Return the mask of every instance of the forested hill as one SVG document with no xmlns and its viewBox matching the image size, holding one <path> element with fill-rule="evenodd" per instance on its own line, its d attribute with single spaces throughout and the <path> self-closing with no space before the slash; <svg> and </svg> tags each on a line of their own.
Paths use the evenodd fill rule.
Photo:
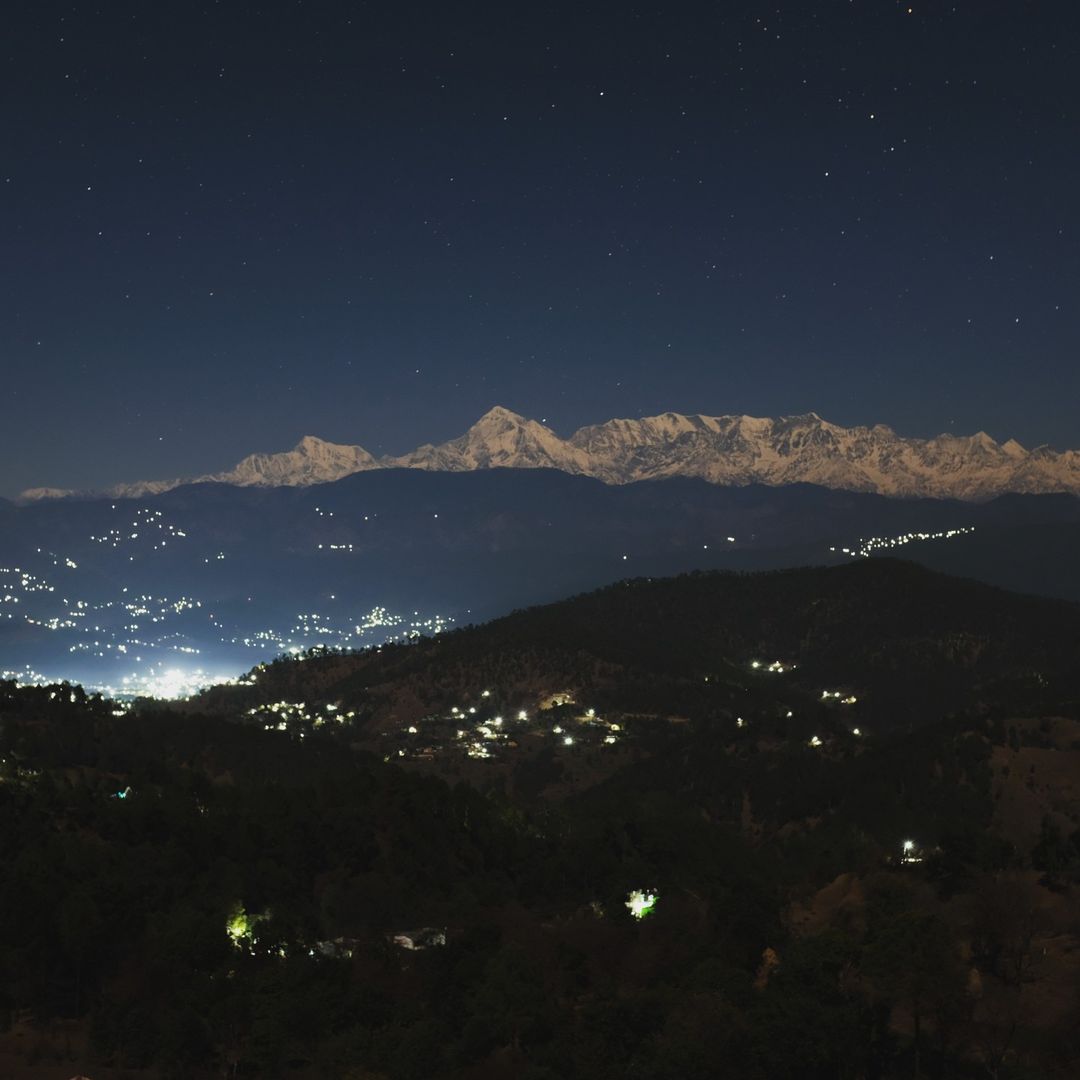
<svg viewBox="0 0 1080 1080">
<path fill-rule="evenodd" d="M 926 723 L 950 710 L 975 705 L 1070 701 L 1080 696 L 1080 605 L 1008 593 L 979 583 L 944 576 L 910 563 L 878 558 L 835 568 L 809 568 L 752 574 L 710 572 L 656 580 L 630 580 L 590 593 L 407 645 L 385 647 L 357 654 L 312 654 L 301 660 L 285 659 L 252 672 L 253 685 L 209 692 L 198 707 L 229 709 L 280 698 L 335 701 L 378 720 L 400 713 L 408 696 L 412 708 L 437 708 L 489 687 L 508 708 L 530 707 L 532 698 L 564 689 L 605 694 L 605 703 L 632 711 L 640 695 L 670 697 L 669 713 L 682 710 L 706 717 L 761 679 L 753 663 L 783 662 L 786 685 L 810 694 L 835 684 L 856 687 L 873 698 L 876 717 L 887 723 Z"/>
<path fill-rule="evenodd" d="M 183 706 L 105 701 L 69 685 L 0 688 L 0 1077 L 46 1080 L 82 1072 L 102 1080 L 265 1076 L 381 1080 L 800 1080 L 1075 1076 L 1080 977 L 1080 721 L 1075 682 L 1080 610 L 937 576 L 906 563 L 869 561 L 840 569 L 634 581 L 412 645 L 279 661 Z"/>
</svg>

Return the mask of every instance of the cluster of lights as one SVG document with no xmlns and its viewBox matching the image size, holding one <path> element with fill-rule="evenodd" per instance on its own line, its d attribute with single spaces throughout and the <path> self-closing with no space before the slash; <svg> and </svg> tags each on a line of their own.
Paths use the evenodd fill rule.
<svg viewBox="0 0 1080 1080">
<path fill-rule="evenodd" d="M 55 592 L 55 588 L 45 580 L 19 567 L 0 567 L 0 605 L 5 604 L 15 605 L 20 603 L 22 596 L 27 594 Z M 14 618 L 15 612 L 6 612 L 6 618 Z"/>
<path fill-rule="evenodd" d="M 244 636 L 221 637 L 223 643 L 280 653 L 285 652 L 296 655 L 308 648 L 348 649 L 363 648 L 375 643 L 437 635 L 453 626 L 453 618 L 437 614 L 427 618 L 414 611 L 411 617 L 390 611 L 382 606 L 376 606 L 358 619 L 354 614 L 339 615 L 316 612 L 298 613 L 292 625 L 284 630 L 265 628 Z"/>
<path fill-rule="evenodd" d="M 7 669 L 0 670 L 0 681 L 13 681 L 18 687 L 41 686 L 48 685 L 56 681 L 37 671 L 28 665 L 19 670 Z"/>
<path fill-rule="evenodd" d="M 787 673 L 795 669 L 796 664 L 792 663 L 787 663 L 777 660 L 767 664 L 759 660 L 753 660 L 750 664 L 751 669 L 756 670 L 763 670 L 769 673 L 778 674 L 782 674 Z"/>
<path fill-rule="evenodd" d="M 265 730 L 285 731 L 297 724 L 302 724 L 317 728 L 330 723 L 340 725 L 356 717 L 356 710 L 344 711 L 337 703 L 325 703 L 321 706 L 309 705 L 304 702 L 291 702 L 283 700 L 264 705 L 256 706 L 247 710 L 247 715 L 254 719 L 261 720 Z M 253 680 L 240 680 L 241 683 L 250 684 Z M 304 738 L 305 732 L 300 731 L 300 737 Z"/>
<path fill-rule="evenodd" d="M 174 599 L 145 595 L 98 602 L 58 595 L 55 585 L 23 568 L 0 568 L 0 617 L 15 618 L 14 610 L 3 611 L 4 605 L 20 605 L 18 616 L 27 625 L 53 633 L 69 634 L 68 652 L 102 658 L 158 650 L 194 655 L 200 652 L 181 634 L 140 633 L 140 629 L 160 628 L 169 620 L 202 606 L 196 598 L 184 596 Z M 39 548 L 37 553 L 64 570 L 78 570 L 78 564 L 73 560 Z"/>
<path fill-rule="evenodd" d="M 584 742 L 597 742 L 608 746 L 616 744 L 623 733 L 622 725 L 599 718 L 591 707 L 575 718 L 576 731 L 568 731 L 560 723 L 547 728 L 543 723 L 541 714 L 549 709 L 572 702 L 569 692 L 552 695 L 542 700 L 538 714 L 532 717 L 527 709 L 518 709 L 511 721 L 484 704 L 493 695 L 491 690 L 483 690 L 476 705 L 452 706 L 444 715 L 434 714 L 399 729 L 404 742 L 385 756 L 385 760 L 398 759 L 433 760 L 446 746 L 453 746 L 470 758 L 492 760 L 500 748 L 515 749 L 518 745 L 518 737 L 523 734 L 542 737 L 550 733 L 562 747 L 569 748 Z"/>
<path fill-rule="evenodd" d="M 857 546 L 853 548 L 844 547 L 840 548 L 830 547 L 830 552 L 838 552 L 853 557 L 870 557 L 874 552 L 898 548 L 911 543 L 949 539 L 975 532 L 975 526 L 968 526 L 930 532 L 911 532 L 892 537 L 872 537 L 868 539 L 860 539 Z"/>
<path fill-rule="evenodd" d="M 834 700 L 839 701 L 840 704 L 849 706 L 857 703 L 857 697 L 851 694 L 847 694 L 843 691 L 837 691 L 823 690 L 821 694 L 822 701 Z"/>
<path fill-rule="evenodd" d="M 77 569 L 78 565 L 75 561 L 67 557 L 59 555 L 53 552 L 46 552 L 41 548 L 37 548 L 35 553 L 44 555 L 49 559 L 54 567 L 63 567 L 69 569 Z"/>
<path fill-rule="evenodd" d="M 151 540 L 151 550 L 166 547 L 168 539 L 184 539 L 187 534 L 177 527 L 163 520 L 162 511 L 141 508 L 135 511 L 134 520 L 127 526 L 113 526 L 101 535 L 89 535 L 89 541 L 116 549 L 127 543 L 136 541 L 141 537 Z M 109 509 L 116 511 L 117 507 L 114 503 Z"/>
<path fill-rule="evenodd" d="M 193 623 L 185 622 L 186 634 L 173 621 L 199 615 L 199 631 L 210 630 L 225 648 L 258 649 L 266 655 L 285 653 L 297 655 L 309 649 L 357 649 L 392 640 L 409 640 L 439 634 L 454 624 L 450 617 L 392 612 L 379 605 L 360 615 L 339 604 L 333 614 L 303 612 L 283 628 L 270 626 L 241 633 L 231 631 L 215 614 L 202 611 L 204 602 L 193 596 L 168 597 L 140 594 L 124 585 L 121 597 L 79 596 L 71 582 L 79 580 L 79 563 L 65 555 L 39 548 L 36 555 L 50 570 L 29 569 L 27 564 L 0 568 L 0 621 L 19 622 L 60 637 L 68 654 L 100 660 L 155 664 L 154 672 L 131 674 L 122 692 L 136 685 L 145 693 L 169 693 L 181 683 L 175 678 L 163 677 L 160 667 L 172 668 L 168 658 L 193 658 L 202 654 L 205 644 L 192 638 Z M 187 532 L 166 520 L 162 511 L 114 503 L 109 527 L 89 536 L 90 543 L 119 551 L 121 558 L 187 538 Z M 203 563 L 225 561 L 225 551 L 207 553 Z M 320 507 L 316 513 L 333 518 L 333 512 Z M 334 550 L 348 550 L 350 545 L 332 545 Z M 57 575 L 72 571 L 70 581 Z M 115 682 L 127 664 L 110 679 Z"/>
</svg>

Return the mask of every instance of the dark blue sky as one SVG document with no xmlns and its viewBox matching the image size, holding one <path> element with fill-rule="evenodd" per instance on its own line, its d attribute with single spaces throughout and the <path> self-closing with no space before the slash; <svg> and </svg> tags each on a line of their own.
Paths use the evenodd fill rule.
<svg viewBox="0 0 1080 1080">
<path fill-rule="evenodd" d="M 32 485 L 85 486 L 222 469 L 250 451 L 287 449 L 304 433 L 391 453 L 458 434 L 496 402 L 548 422 L 563 435 L 583 423 L 668 410 L 772 415 L 813 410 L 841 424 L 887 422 L 906 435 L 985 431 L 1032 445 L 1080 446 L 1080 14 L 1072 3 L 828 3 L 600 4 L 54 3 L 44 0 L 6 14 L 2 74 L 5 107 L 0 185 L 0 368 L 4 393 L 0 495 Z"/>
</svg>

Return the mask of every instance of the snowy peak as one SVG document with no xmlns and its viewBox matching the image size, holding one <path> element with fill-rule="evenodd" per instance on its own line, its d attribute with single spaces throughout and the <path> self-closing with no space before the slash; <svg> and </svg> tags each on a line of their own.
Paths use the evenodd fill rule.
<svg viewBox="0 0 1080 1080">
<path fill-rule="evenodd" d="M 514 412 L 501 406 L 495 406 L 490 409 L 474 424 L 470 430 L 475 430 L 495 426 L 524 426 L 533 422 Z"/>
<path fill-rule="evenodd" d="M 356 472 L 379 467 L 374 457 L 361 447 L 334 444 L 311 436 L 304 436 L 292 451 L 275 454 L 254 454 L 244 458 L 233 470 L 200 478 L 201 481 L 212 481 L 243 486 L 304 486 L 336 480 Z"/>
<path fill-rule="evenodd" d="M 399 458 L 384 460 L 384 464 L 438 471 L 468 471 L 473 469 L 503 467 L 516 468 L 553 468 L 574 473 L 585 472 L 586 457 L 544 425 L 501 407 L 495 407 L 482 416 L 464 435 L 437 446 L 426 445 Z"/>
<path fill-rule="evenodd" d="M 495 468 L 552 468 L 617 484 L 671 477 L 695 477 L 723 485 L 810 483 L 831 488 L 896 496 L 987 499 L 1006 492 L 1080 492 L 1080 451 L 1058 453 L 1045 446 L 1029 451 L 1012 439 L 1000 445 L 984 431 L 965 437 L 945 433 L 930 439 L 904 438 L 885 425 L 843 428 L 810 413 L 776 418 L 669 413 L 635 419 L 617 419 L 581 428 L 565 440 L 544 424 L 496 405 L 460 436 L 438 445 L 427 444 L 401 456 L 376 459 L 360 446 L 335 444 L 307 435 L 290 452 L 250 455 L 229 471 L 189 480 L 155 481 L 118 486 L 97 494 L 117 498 L 155 494 L 186 483 L 209 481 L 240 486 L 302 486 L 333 481 L 356 472 L 382 468 L 410 468 L 437 471 L 466 471 Z M 89 494 L 35 488 L 22 494 L 23 501 Z"/>
<path fill-rule="evenodd" d="M 304 436 L 292 451 L 274 454 L 257 453 L 248 456 L 228 471 L 191 478 L 181 478 L 164 481 L 147 481 L 115 485 L 100 492 L 85 492 L 42 488 L 25 490 L 18 498 L 23 502 L 66 497 L 87 498 L 139 498 L 162 493 L 186 484 L 213 482 L 245 487 L 305 486 L 336 480 L 356 472 L 380 467 L 375 458 L 361 447 L 338 445 L 310 436 Z"/>
<path fill-rule="evenodd" d="M 722 485 L 810 483 L 837 489 L 910 497 L 990 498 L 1007 491 L 1080 493 L 1080 454 L 1029 453 L 1013 439 L 1001 446 L 984 431 L 971 436 L 941 435 L 928 440 L 902 438 L 886 425 L 846 428 L 832 424 L 812 412 L 788 417 L 712 416 L 667 413 L 638 420 L 615 420 L 582 428 L 567 441 L 588 456 L 583 471 L 612 483 L 673 476 L 696 476 Z"/>
</svg>

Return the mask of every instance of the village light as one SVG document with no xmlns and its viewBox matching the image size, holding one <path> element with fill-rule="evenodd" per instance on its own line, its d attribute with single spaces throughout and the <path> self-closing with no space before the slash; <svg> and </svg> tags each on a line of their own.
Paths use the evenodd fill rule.
<svg viewBox="0 0 1080 1080">
<path fill-rule="evenodd" d="M 659 896 L 652 891 L 632 890 L 628 895 L 625 905 L 633 917 L 640 920 L 653 912 Z"/>
<path fill-rule="evenodd" d="M 250 938 L 254 921 L 247 915 L 242 906 L 237 905 L 226 924 L 227 934 L 234 946 L 238 948 Z"/>
</svg>

